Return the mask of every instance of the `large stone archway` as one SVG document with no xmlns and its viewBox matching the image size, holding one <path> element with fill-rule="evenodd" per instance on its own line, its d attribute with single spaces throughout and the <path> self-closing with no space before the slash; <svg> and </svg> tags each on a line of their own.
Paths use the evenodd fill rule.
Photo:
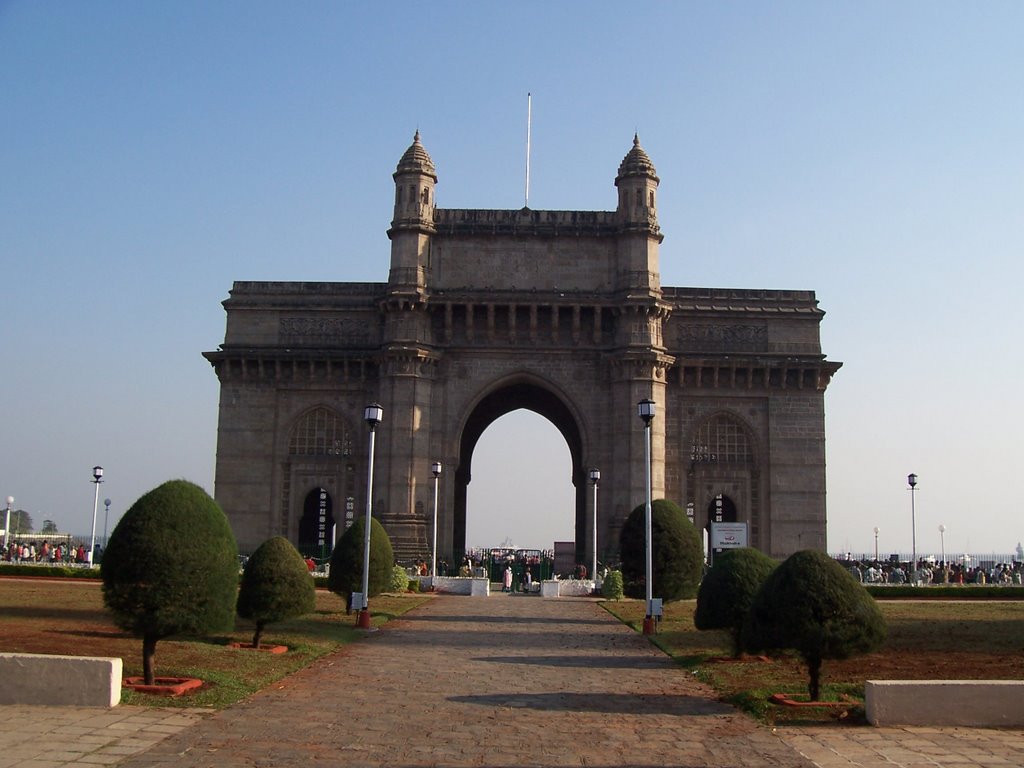
<svg viewBox="0 0 1024 768">
<path fill-rule="evenodd" d="M 439 516 L 439 554 L 452 560 L 464 544 L 466 492 L 473 448 L 487 424 L 509 411 L 527 407 L 552 421 L 569 444 L 576 487 L 576 548 L 581 556 L 590 544 L 585 477 L 590 466 L 602 470 L 597 533 L 603 553 L 644 493 L 644 434 L 635 403 L 648 397 L 658 405 L 652 428 L 652 492 L 695 510 L 695 525 L 705 524 L 707 499 L 724 492 L 736 505 L 736 519 L 750 524 L 752 544 L 779 558 L 800 547 L 825 548 L 824 391 L 839 365 L 821 353 L 819 327 L 823 314 L 812 291 L 662 288 L 658 253 L 663 238 L 657 215 L 658 175 L 636 137 L 615 178 L 617 206 L 611 211 L 443 209 L 435 206 L 436 169 L 417 135 L 394 172 L 395 190 L 388 280 L 380 283 L 236 282 L 226 302 L 227 330 L 219 350 L 206 353 L 221 382 L 215 495 L 230 519 L 243 552 L 275 534 L 297 540 L 305 486 L 327 488 L 350 511 L 365 509 L 366 437 L 362 408 L 375 400 L 385 411 L 378 431 L 373 510 L 388 530 L 399 559 L 428 556 L 433 502 L 432 462 L 444 463 Z M 343 440 L 308 439 L 317 448 L 300 456 L 290 453 L 289 436 L 313 408 L 346 425 Z M 726 448 L 712 451 L 699 444 L 722 413 L 730 415 L 712 435 Z"/>
<path fill-rule="evenodd" d="M 585 489 L 587 470 L 583 460 L 583 438 L 578 420 L 563 398 L 538 382 L 518 378 L 496 387 L 480 400 L 468 415 L 459 442 L 458 462 L 453 468 L 454 491 L 451 548 L 456 560 L 460 560 L 466 549 L 467 492 L 471 479 L 472 457 L 478 441 L 485 430 L 500 417 L 520 409 L 533 411 L 551 422 L 566 441 L 571 459 L 571 478 L 574 488 L 574 525 L 579 559 L 582 545 L 589 540 L 592 533 L 587 523 L 587 499 Z"/>
</svg>

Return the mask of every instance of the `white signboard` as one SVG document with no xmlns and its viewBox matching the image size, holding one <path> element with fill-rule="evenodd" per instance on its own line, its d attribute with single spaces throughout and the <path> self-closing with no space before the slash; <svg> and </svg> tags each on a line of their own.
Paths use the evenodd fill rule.
<svg viewBox="0 0 1024 768">
<path fill-rule="evenodd" d="M 714 549 L 724 549 L 741 548 L 747 546 L 747 524 L 743 522 L 714 522 L 710 523 L 711 531 L 711 539 L 710 546 Z"/>
</svg>

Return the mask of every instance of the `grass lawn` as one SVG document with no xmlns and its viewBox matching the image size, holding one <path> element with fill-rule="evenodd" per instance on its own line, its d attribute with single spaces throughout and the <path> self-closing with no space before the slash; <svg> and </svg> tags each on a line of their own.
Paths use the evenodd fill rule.
<svg viewBox="0 0 1024 768">
<path fill-rule="evenodd" d="M 157 675 L 202 678 L 205 687 L 191 694 L 175 698 L 123 691 L 122 702 L 147 705 L 221 708 L 234 703 L 363 635 L 354 627 L 355 615 L 346 615 L 344 601 L 335 594 L 318 589 L 315 612 L 287 622 L 267 626 L 262 643 L 289 646 L 285 655 L 227 648 L 228 642 L 251 642 L 254 624 L 236 617 L 235 631 L 229 634 L 202 638 L 179 637 L 162 640 L 156 646 L 155 668 Z M 0 579 L 0 651 L 114 657 L 123 658 L 125 676 L 142 675 L 142 641 L 118 629 L 103 604 L 101 585 L 95 581 L 40 579 Z M 370 600 L 374 624 L 385 623 L 431 598 L 424 595 L 383 595 Z"/>
<path fill-rule="evenodd" d="M 1019 602 L 971 601 L 879 601 L 879 606 L 889 626 L 889 640 L 880 652 L 841 661 L 826 661 L 823 666 L 822 698 L 835 700 L 845 695 L 862 702 L 865 679 L 1024 679 L 1024 605 Z M 722 631 L 697 631 L 693 625 L 694 600 L 666 604 L 664 617 L 653 641 L 687 671 L 713 686 L 724 700 L 732 702 L 763 719 L 774 722 L 820 720 L 839 716 L 822 710 L 796 709 L 769 704 L 767 700 L 772 693 L 807 694 L 807 670 L 798 657 L 786 656 L 770 660 L 716 661 L 730 654 L 729 637 Z M 603 601 L 605 609 L 639 631 L 645 609 L 643 600 Z M 855 721 L 863 719 L 862 707 L 851 708 L 848 719 Z"/>
</svg>

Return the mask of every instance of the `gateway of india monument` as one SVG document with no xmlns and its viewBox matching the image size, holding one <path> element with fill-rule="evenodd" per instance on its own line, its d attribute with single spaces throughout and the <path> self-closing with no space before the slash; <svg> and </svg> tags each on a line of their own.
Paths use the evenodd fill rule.
<svg viewBox="0 0 1024 768">
<path fill-rule="evenodd" d="M 550 509 L 550 515 L 574 515 L 577 561 L 588 562 L 595 532 L 589 471 L 601 470 L 596 530 L 601 561 L 617 559 L 620 526 L 646 495 L 645 431 L 637 403 L 650 399 L 657 410 L 651 424 L 652 495 L 679 503 L 700 529 L 714 522 L 745 522 L 749 544 L 779 559 L 800 548 L 825 549 L 826 515 L 824 392 L 841 364 L 824 359 L 818 331 L 823 314 L 812 291 L 664 287 L 660 282 L 659 249 L 663 237 L 657 214 L 659 176 L 636 137 L 613 178 L 618 200 L 611 211 L 446 209 L 435 205 L 436 167 L 417 134 L 393 173 L 395 188 L 387 282 L 235 282 L 226 302 L 226 336 L 219 350 L 205 353 L 221 383 L 215 495 L 232 524 L 241 552 L 250 552 L 270 536 L 283 535 L 306 551 L 330 552 L 334 539 L 366 509 L 369 431 L 363 408 L 379 402 L 384 416 L 376 430 L 372 511 L 389 533 L 398 559 L 429 558 L 433 533 L 434 462 L 441 462 L 437 557 L 458 563 L 466 549 L 467 493 L 474 449 L 485 428 L 507 412 L 527 408 L 550 420 L 566 440 L 571 456 L 576 509 Z M 531 451 L 527 443 L 507 450 Z"/>
</svg>

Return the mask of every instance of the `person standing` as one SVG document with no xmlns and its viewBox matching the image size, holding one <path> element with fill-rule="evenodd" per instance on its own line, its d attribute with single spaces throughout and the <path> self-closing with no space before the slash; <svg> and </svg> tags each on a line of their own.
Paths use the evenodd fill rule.
<svg viewBox="0 0 1024 768">
<path fill-rule="evenodd" d="M 506 565 L 506 567 L 503 573 L 503 592 L 511 592 L 512 580 L 512 570 L 510 565 Z"/>
</svg>

